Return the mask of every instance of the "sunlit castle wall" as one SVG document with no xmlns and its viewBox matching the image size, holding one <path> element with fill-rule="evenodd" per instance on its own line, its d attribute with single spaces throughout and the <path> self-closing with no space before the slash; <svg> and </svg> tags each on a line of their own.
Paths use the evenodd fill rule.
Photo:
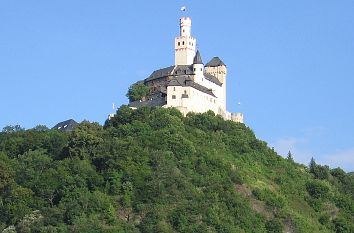
<svg viewBox="0 0 354 233">
<path fill-rule="evenodd" d="M 221 65 L 223 66 L 207 67 L 205 67 L 205 72 L 210 74 L 216 77 L 222 84 L 222 89 L 218 95 L 218 96 L 220 100 L 220 107 L 224 110 L 222 111 L 226 111 L 226 98 L 227 84 L 226 80 L 227 74 L 227 69 L 225 65 Z"/>
<path fill-rule="evenodd" d="M 181 86 L 167 86 L 167 105 L 164 107 L 174 107 L 178 109 L 185 115 L 189 112 L 203 113 L 211 110 L 216 113 L 218 113 L 219 104 L 217 98 L 191 87 L 185 86 L 187 87 Z"/>
</svg>

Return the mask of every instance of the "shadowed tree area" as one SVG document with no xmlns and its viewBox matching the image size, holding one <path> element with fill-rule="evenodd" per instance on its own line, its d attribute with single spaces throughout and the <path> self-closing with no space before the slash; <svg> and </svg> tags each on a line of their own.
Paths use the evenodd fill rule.
<svg viewBox="0 0 354 233">
<path fill-rule="evenodd" d="M 63 132 L 41 126 L 28 130 L 18 127 L 6 127 L 0 135 L 0 232 L 226 232 L 354 232 L 354 176 L 338 168 L 333 169 L 319 165 L 313 159 L 308 167 L 295 163 L 290 152 L 287 160 L 278 155 L 263 142 L 257 139 L 251 129 L 242 124 L 224 120 L 210 112 L 202 114 L 188 114 L 185 118 L 177 109 L 143 108 L 134 111 L 125 105 L 117 110 L 117 115 L 102 126 L 96 123 L 82 122 L 71 132 Z"/>
</svg>

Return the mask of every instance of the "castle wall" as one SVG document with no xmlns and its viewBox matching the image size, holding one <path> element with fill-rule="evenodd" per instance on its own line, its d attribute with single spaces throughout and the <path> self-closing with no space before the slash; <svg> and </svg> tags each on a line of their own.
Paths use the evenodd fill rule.
<svg viewBox="0 0 354 233">
<path fill-rule="evenodd" d="M 222 90 L 218 96 L 220 99 L 220 103 L 223 110 L 226 111 L 226 91 L 227 84 L 226 80 L 227 72 L 227 68 L 224 66 L 220 66 L 216 67 L 205 67 L 205 72 L 212 75 L 218 79 L 222 84 L 223 82 L 222 89 Z"/>
<path fill-rule="evenodd" d="M 217 98 L 205 93 L 188 86 L 185 87 L 181 86 L 167 86 L 167 103 L 166 107 L 174 107 L 178 109 L 185 115 L 189 112 L 203 113 L 211 110 L 218 114 L 219 109 L 219 105 L 217 99 Z"/>
</svg>

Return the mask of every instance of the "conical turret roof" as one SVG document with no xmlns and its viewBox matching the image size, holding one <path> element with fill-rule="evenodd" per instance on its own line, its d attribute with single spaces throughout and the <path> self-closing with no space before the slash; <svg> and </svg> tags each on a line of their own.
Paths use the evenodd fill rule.
<svg viewBox="0 0 354 233">
<path fill-rule="evenodd" d="M 197 50 L 196 54 L 193 61 L 193 64 L 203 64 L 201 56 L 199 50 Z"/>
</svg>

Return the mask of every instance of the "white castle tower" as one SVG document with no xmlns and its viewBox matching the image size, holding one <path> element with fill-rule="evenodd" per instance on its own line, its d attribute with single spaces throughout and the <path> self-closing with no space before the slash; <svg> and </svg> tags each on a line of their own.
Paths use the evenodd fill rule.
<svg viewBox="0 0 354 233">
<path fill-rule="evenodd" d="M 175 65 L 189 65 L 193 64 L 193 60 L 196 54 L 196 39 L 191 36 L 191 29 L 192 23 L 190 18 L 188 17 L 182 17 L 180 20 L 180 36 L 176 37 L 175 40 Z"/>
</svg>

